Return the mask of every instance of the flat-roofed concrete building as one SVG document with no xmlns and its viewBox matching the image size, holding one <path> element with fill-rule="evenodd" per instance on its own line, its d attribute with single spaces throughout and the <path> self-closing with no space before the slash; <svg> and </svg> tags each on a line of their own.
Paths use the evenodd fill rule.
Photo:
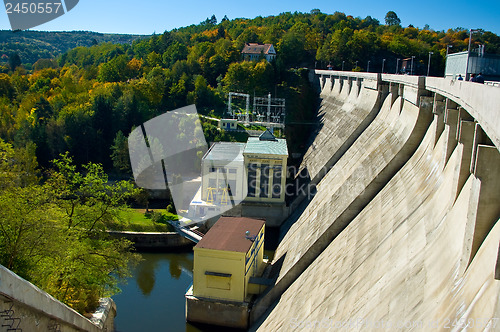
<svg viewBox="0 0 500 332">
<path fill-rule="evenodd" d="M 285 195 L 286 170 L 288 154 L 286 140 L 275 138 L 271 132 L 267 131 L 258 137 L 249 137 L 243 153 L 247 178 L 247 195 L 245 200 L 251 202 L 284 202 Z"/>
<path fill-rule="evenodd" d="M 236 119 L 221 119 L 219 122 L 219 128 L 230 131 L 233 130 L 237 130 L 238 128 L 238 120 Z"/>
<path fill-rule="evenodd" d="M 460 74 L 464 79 L 468 80 L 471 74 L 477 74 L 482 73 L 482 76 L 488 81 L 500 81 L 500 56 L 495 54 L 481 54 L 471 51 L 470 56 L 466 50 L 465 52 L 460 52 L 449 54 L 446 59 L 445 77 L 456 79 Z M 467 66 L 467 60 L 469 63 Z"/>
<path fill-rule="evenodd" d="M 286 140 L 275 137 L 270 131 L 266 131 L 258 137 L 249 137 L 247 143 L 223 142 L 214 143 L 202 159 L 202 177 L 200 189 L 190 204 L 189 213 L 190 217 L 196 219 L 209 219 L 231 209 L 242 202 L 249 203 L 245 216 L 268 217 L 265 215 L 252 213 L 252 209 L 262 209 L 262 206 L 252 207 L 252 203 L 256 204 L 260 203 L 265 204 L 269 211 L 269 204 L 276 206 L 282 206 L 285 202 L 285 196 L 286 172 L 288 153 Z"/>
<path fill-rule="evenodd" d="M 242 201 L 246 195 L 246 189 L 242 180 L 245 176 L 244 171 L 244 158 L 243 153 L 246 143 L 224 142 L 215 142 L 202 159 L 202 200 L 210 203 L 223 204 L 229 204 L 230 200 Z"/>
</svg>

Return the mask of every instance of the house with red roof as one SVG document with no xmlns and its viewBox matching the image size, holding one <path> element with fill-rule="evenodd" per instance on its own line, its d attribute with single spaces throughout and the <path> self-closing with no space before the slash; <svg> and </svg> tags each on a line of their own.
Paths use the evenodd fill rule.
<svg viewBox="0 0 500 332">
<path fill-rule="evenodd" d="M 269 62 L 273 61 L 276 57 L 276 52 L 272 44 L 250 43 L 246 43 L 242 51 L 243 59 L 249 61 L 257 61 L 260 59 L 265 58 Z"/>
</svg>

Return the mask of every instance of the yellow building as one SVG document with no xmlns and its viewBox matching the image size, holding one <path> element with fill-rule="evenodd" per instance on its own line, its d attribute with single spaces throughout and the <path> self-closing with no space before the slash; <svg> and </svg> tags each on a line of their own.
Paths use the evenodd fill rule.
<svg viewBox="0 0 500 332">
<path fill-rule="evenodd" d="M 254 285 L 250 282 L 250 278 L 259 278 L 265 267 L 263 259 L 264 245 L 264 220 L 241 217 L 221 217 L 194 248 L 193 288 L 192 293 L 194 297 L 218 300 L 241 302 L 248 302 L 253 294 L 258 293 L 259 289 L 258 285 Z"/>
</svg>

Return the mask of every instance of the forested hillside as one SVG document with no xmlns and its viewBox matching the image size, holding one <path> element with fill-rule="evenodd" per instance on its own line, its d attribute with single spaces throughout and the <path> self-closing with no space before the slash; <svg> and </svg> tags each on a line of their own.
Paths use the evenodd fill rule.
<svg viewBox="0 0 500 332">
<path fill-rule="evenodd" d="M 414 56 L 417 63 L 426 63 L 429 52 L 433 52 L 431 66 L 431 75 L 442 75 L 447 45 L 452 45 L 451 52 L 466 50 L 468 43 L 468 31 L 461 29 L 451 29 L 446 32 L 400 26 L 396 13 L 389 12 L 384 23 L 370 17 L 356 18 L 341 13 L 327 14 L 314 10 L 310 13 L 284 13 L 276 16 L 229 20 L 225 16 L 221 23 L 213 16 L 200 24 L 165 32 L 148 38 L 134 40 L 131 44 L 101 43 L 88 47 L 76 47 L 52 60 L 38 60 L 29 71 L 23 65 L 23 59 L 12 55 L 7 59 L 7 65 L 0 76 L 0 137 L 23 147 L 29 142 L 36 143 L 39 163 L 45 167 L 62 152 L 69 151 L 79 164 L 91 161 L 101 163 L 109 170 L 112 166 L 111 153 L 115 157 L 126 154 L 126 137 L 133 127 L 167 110 L 195 103 L 201 112 L 222 115 L 227 91 L 241 91 L 258 96 L 270 93 L 287 99 L 288 122 L 307 122 L 314 116 L 315 97 L 307 82 L 307 73 L 301 67 L 324 67 L 331 63 L 334 69 L 366 70 L 367 62 L 371 62 L 370 71 L 380 71 L 384 58 L 386 72 L 395 72 L 396 59 Z M 241 61 L 241 50 L 246 42 L 273 43 L 279 55 L 273 63 Z M 487 53 L 500 53 L 500 37 L 490 32 L 481 31 L 473 36 L 473 46 L 485 44 Z M 308 131 L 296 130 L 296 135 L 288 135 L 292 152 Z M 206 123 L 206 133 L 210 133 L 209 141 L 222 134 Z M 54 40 L 65 37 L 60 33 L 46 33 Z"/>
<path fill-rule="evenodd" d="M 49 59 L 54 58 L 69 50 L 79 46 L 89 47 L 101 43 L 107 42 L 125 44 L 130 44 L 135 40 L 146 37 L 147 36 L 119 34 L 105 34 L 87 31 L 56 32 L 36 31 L 20 31 L 0 30 L 0 73 L 2 70 L 1 66 L 7 66 L 8 57 L 15 54 L 18 55 L 25 68 L 31 69 L 33 64 L 41 59 Z M 2 71 L 6 71 L 5 67 Z"/>
</svg>

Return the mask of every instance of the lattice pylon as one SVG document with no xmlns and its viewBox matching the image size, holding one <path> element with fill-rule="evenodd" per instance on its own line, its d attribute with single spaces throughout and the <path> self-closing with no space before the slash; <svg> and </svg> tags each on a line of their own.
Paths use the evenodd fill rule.
<svg viewBox="0 0 500 332">
<path fill-rule="evenodd" d="M 207 201 L 208 202 L 213 204 L 214 202 L 214 191 L 216 191 L 216 188 L 210 187 L 206 190 L 208 190 Z"/>
<path fill-rule="evenodd" d="M 228 189 L 223 187 L 222 192 L 221 204 L 227 205 L 229 201 L 228 193 Z"/>
</svg>

